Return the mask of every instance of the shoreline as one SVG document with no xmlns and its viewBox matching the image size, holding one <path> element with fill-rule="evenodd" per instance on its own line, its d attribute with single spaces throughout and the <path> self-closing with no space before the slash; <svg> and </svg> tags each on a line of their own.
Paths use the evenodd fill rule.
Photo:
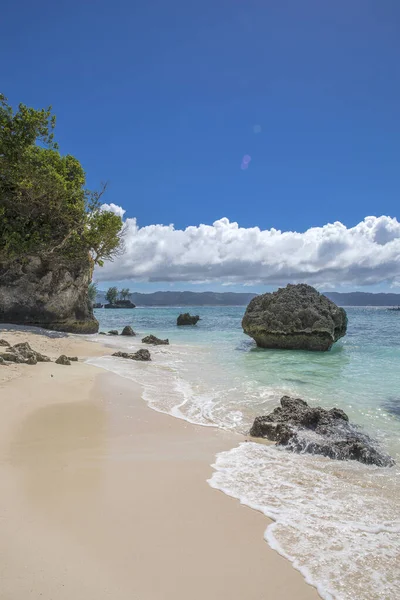
<svg viewBox="0 0 400 600">
<path fill-rule="evenodd" d="M 268 522 L 264 515 L 211 488 L 208 484 L 216 454 L 238 444 L 238 435 L 211 428 L 197 426 L 148 408 L 138 384 L 79 361 L 69 367 L 49 363 L 0 367 L 1 486 L 7 490 L 0 501 L 1 527 L 0 559 L 4 598 L 18 600 L 23 597 L 94 599 L 137 597 L 141 599 L 220 598 L 261 598 L 315 600 L 320 597 L 287 560 L 269 547 L 263 538 Z M 13 343 L 29 341 L 33 348 L 53 356 L 63 353 L 84 357 L 106 355 L 111 350 L 98 343 L 62 335 L 56 336 L 24 331 L 2 331 L 0 336 Z"/>
</svg>

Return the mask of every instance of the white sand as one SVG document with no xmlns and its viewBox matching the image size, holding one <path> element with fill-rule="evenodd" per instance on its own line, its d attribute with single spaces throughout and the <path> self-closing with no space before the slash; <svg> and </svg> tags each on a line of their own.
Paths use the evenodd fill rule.
<svg viewBox="0 0 400 600">
<path fill-rule="evenodd" d="M 201 599 L 264 600 L 316 600 L 320 596 L 289 563 L 269 548 L 262 538 L 268 522 L 263 515 L 240 505 L 237 501 L 209 487 L 207 482 L 216 453 L 237 444 L 240 438 L 214 429 L 197 427 L 148 409 L 133 383 L 78 361 L 69 367 L 49 363 L 0 367 L 0 600 L 194 600 Z M 55 358 L 61 353 L 83 357 L 111 353 L 101 346 L 70 337 L 57 337 L 0 331 L 0 336 L 13 343 L 28 340 L 33 348 Z"/>
</svg>

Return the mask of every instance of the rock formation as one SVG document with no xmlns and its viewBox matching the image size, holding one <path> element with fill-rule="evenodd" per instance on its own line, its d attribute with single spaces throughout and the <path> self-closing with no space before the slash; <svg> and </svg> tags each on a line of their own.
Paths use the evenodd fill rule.
<svg viewBox="0 0 400 600">
<path fill-rule="evenodd" d="M 132 309 L 136 307 L 134 303 L 133 303 L 129 300 L 118 300 L 114 303 L 110 304 L 106 304 L 105 303 L 104 308 L 109 309 L 128 309 L 126 308 Z"/>
<path fill-rule="evenodd" d="M 180 314 L 177 319 L 177 324 L 178 326 L 191 325 L 196 325 L 200 319 L 199 315 L 193 316 L 188 313 L 183 313 L 185 314 Z"/>
<path fill-rule="evenodd" d="M 139 361 L 150 361 L 151 357 L 150 352 L 146 349 L 141 349 L 134 353 L 130 353 L 119 351 L 112 354 L 112 356 Z"/>
<path fill-rule="evenodd" d="M 141 339 L 142 343 L 154 345 L 169 345 L 169 340 L 167 339 L 161 339 L 151 334 Z"/>
<path fill-rule="evenodd" d="M 33 365 L 38 363 L 36 362 L 50 362 L 50 358 L 38 352 L 34 351 L 31 347 L 27 341 L 22 343 L 18 343 L 13 346 L 6 347 L 5 352 L 0 354 L 0 356 L 3 360 L 3 362 L 11 362 L 23 364 L 29 364 Z"/>
<path fill-rule="evenodd" d="M 77 261 L 68 261 L 64 258 L 51 255 L 51 258 L 41 258 L 37 256 L 30 256 L 7 263 L 0 263 L 0 322 L 38 326 L 54 330 L 75 333 L 95 333 L 98 329 L 98 321 L 94 318 L 92 308 L 88 298 L 88 286 L 90 282 L 92 269 L 89 258 Z"/>
<path fill-rule="evenodd" d="M 242 321 L 242 326 L 245 333 L 254 339 L 259 347 L 282 349 L 295 349 L 325 351 L 330 349 L 333 343 L 346 334 L 347 324 L 346 312 L 312 287 L 305 284 L 293 285 L 289 284 L 286 288 L 282 288 L 275 292 L 257 296 L 249 303 Z"/>
<path fill-rule="evenodd" d="M 71 363 L 69 359 L 70 358 L 65 355 L 61 355 L 55 360 L 56 364 L 68 366 L 72 364 Z"/>
<path fill-rule="evenodd" d="M 118 330 L 110 330 L 108 333 L 108 335 L 116 336 L 119 335 Z"/>
<path fill-rule="evenodd" d="M 132 328 L 131 326 L 125 326 L 122 331 L 121 335 L 124 336 L 136 336 L 136 334 Z"/>
<path fill-rule="evenodd" d="M 266 438 L 297 452 L 304 452 L 323 455 L 333 459 L 346 460 L 357 460 L 366 464 L 374 464 L 380 466 L 391 466 L 395 463 L 391 457 L 381 452 L 374 441 L 354 425 L 350 424 L 348 417 L 341 409 L 335 408 L 328 410 L 318 407 L 312 408 L 303 400 L 283 396 L 280 401 L 281 406 L 274 409 L 269 415 L 256 418 L 250 431 L 250 436 Z"/>
</svg>

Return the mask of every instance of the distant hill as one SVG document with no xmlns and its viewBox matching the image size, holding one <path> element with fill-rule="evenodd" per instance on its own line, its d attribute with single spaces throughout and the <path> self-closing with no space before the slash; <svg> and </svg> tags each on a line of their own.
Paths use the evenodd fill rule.
<svg viewBox="0 0 400 600">
<path fill-rule="evenodd" d="M 215 292 L 182 292 L 168 291 L 164 292 L 163 291 L 151 293 L 131 293 L 130 300 L 137 306 L 228 306 L 241 305 L 246 306 L 256 294 L 250 293 L 241 293 L 225 292 L 221 293 Z M 96 300 L 98 302 L 105 303 L 105 291 L 99 291 Z"/>
<path fill-rule="evenodd" d="M 345 293 L 331 292 L 324 292 L 325 295 L 337 304 L 341 306 L 400 306 L 400 294 L 390 293 L 378 293 L 356 292 Z"/>
<path fill-rule="evenodd" d="M 130 299 L 136 306 L 246 306 L 256 294 L 252 293 L 216 292 L 194 292 L 160 291 L 152 293 L 132 293 Z M 331 292 L 324 292 L 325 295 L 337 304 L 341 306 L 400 306 L 400 294 L 388 293 L 378 293 L 356 292 L 345 293 Z M 105 291 L 99 291 L 97 295 L 96 301 L 105 304 Z"/>
</svg>

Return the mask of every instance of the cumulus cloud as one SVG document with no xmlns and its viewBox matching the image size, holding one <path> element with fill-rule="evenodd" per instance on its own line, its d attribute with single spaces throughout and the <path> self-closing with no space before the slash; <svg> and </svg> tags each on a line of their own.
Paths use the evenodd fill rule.
<svg viewBox="0 0 400 600">
<path fill-rule="evenodd" d="M 102 204 L 100 208 L 101 211 L 108 211 L 113 213 L 123 218 L 124 215 L 126 211 L 121 207 L 113 203 L 109 204 Z"/>
<path fill-rule="evenodd" d="M 396 218 L 369 216 L 354 227 L 348 228 L 339 222 L 309 229 L 302 233 L 274 229 L 262 230 L 258 227 L 244 228 L 224 217 L 210 225 L 190 226 L 183 230 L 175 229 L 173 225 L 151 225 L 140 228 L 135 218 L 126 220 L 125 253 L 96 272 L 96 279 L 106 281 L 131 279 L 136 281 L 159 282 L 183 281 L 190 282 L 206 282 L 280 285 L 289 282 L 306 282 L 316 285 L 372 285 L 384 282 L 400 285 L 400 224 Z M 116 214 L 124 214 L 123 209 L 114 205 L 109 205 Z"/>
</svg>

